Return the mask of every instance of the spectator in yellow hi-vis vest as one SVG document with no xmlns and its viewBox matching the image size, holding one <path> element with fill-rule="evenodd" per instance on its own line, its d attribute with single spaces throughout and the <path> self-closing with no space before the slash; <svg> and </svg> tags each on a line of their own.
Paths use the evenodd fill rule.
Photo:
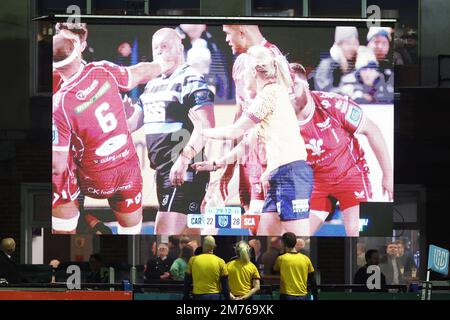
<svg viewBox="0 0 450 320">
<path fill-rule="evenodd" d="M 203 243 L 203 253 L 190 258 L 185 277 L 184 299 L 188 299 L 190 291 L 191 285 L 193 286 L 193 298 L 196 300 L 221 300 L 221 294 L 225 300 L 231 299 L 230 298 L 228 283 L 228 272 L 224 260 L 213 254 L 213 250 L 216 248 L 215 239 L 211 236 L 205 236 Z"/>
<path fill-rule="evenodd" d="M 228 280 L 231 294 L 230 295 L 232 300 L 245 300 L 252 299 L 252 297 L 260 288 L 260 276 L 257 268 L 250 260 L 250 246 L 244 241 L 240 241 L 236 246 L 236 252 L 237 258 L 231 261 L 227 264 L 227 268 L 229 275 Z"/>
<path fill-rule="evenodd" d="M 274 271 L 280 271 L 280 300 L 307 300 L 308 284 L 309 282 L 311 289 L 314 299 L 317 299 L 317 288 L 314 276 L 314 268 L 310 260 L 307 256 L 297 252 L 295 248 L 296 242 L 296 235 L 291 232 L 283 233 L 282 240 L 282 244 L 284 253 L 277 258 L 274 267 Z"/>
</svg>

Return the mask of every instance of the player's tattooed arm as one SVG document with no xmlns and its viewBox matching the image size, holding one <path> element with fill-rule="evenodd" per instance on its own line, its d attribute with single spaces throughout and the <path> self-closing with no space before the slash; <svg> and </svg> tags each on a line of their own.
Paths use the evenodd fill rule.
<svg viewBox="0 0 450 320">
<path fill-rule="evenodd" d="M 393 200 L 393 174 L 392 165 L 390 160 L 388 148 L 381 131 L 377 125 L 370 119 L 366 118 L 359 131 L 359 133 L 364 135 L 367 137 L 369 144 L 373 151 L 381 168 L 383 174 L 382 183 L 382 187 L 383 193 L 387 193 L 389 200 Z"/>
<path fill-rule="evenodd" d="M 133 104 L 133 103 L 130 98 L 126 97 L 124 103 L 127 119 L 128 128 L 132 133 L 140 128 L 141 128 L 144 123 L 144 112 L 142 111 L 142 107 L 139 99 L 138 103 Z"/>
<path fill-rule="evenodd" d="M 204 128 L 208 128 L 214 126 L 214 112 L 213 105 L 206 105 L 194 111 L 191 109 L 190 113 L 194 114 L 195 118 L 198 123 L 196 126 L 194 123 L 194 129 L 186 146 L 182 151 L 180 155 L 175 162 L 170 171 L 169 177 L 172 184 L 176 186 L 181 186 L 184 182 L 184 177 L 189 165 L 192 160 L 204 147 L 207 141 L 204 137 L 201 132 Z"/>
<path fill-rule="evenodd" d="M 67 166 L 68 155 L 68 151 L 53 151 L 52 154 L 52 175 L 59 175 L 63 173 Z"/>
<path fill-rule="evenodd" d="M 135 87 L 140 84 L 145 84 L 151 80 L 157 77 L 162 73 L 163 73 L 168 66 L 164 65 L 159 62 L 142 62 L 135 65 L 127 68 L 130 72 L 130 78 L 131 76 L 130 85 L 131 89 Z"/>
</svg>

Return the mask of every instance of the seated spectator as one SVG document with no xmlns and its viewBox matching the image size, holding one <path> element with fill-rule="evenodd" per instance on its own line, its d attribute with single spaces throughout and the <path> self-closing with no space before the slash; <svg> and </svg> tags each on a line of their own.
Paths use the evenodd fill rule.
<svg viewBox="0 0 450 320">
<path fill-rule="evenodd" d="M 335 32 L 335 40 L 328 57 L 323 58 L 320 63 L 315 72 L 314 79 L 314 89 L 318 91 L 333 92 L 339 92 L 339 86 L 341 79 L 341 77 L 354 71 L 355 61 L 359 45 L 358 34 L 356 27 L 337 26 Z"/>
<path fill-rule="evenodd" d="M 359 49 L 355 67 L 356 71 L 341 78 L 340 93 L 347 96 L 359 104 L 382 103 L 391 103 L 393 100 L 393 93 L 387 90 L 384 75 L 378 70 L 378 63 L 372 50 L 366 47 L 361 46 Z"/>
<path fill-rule="evenodd" d="M 15 251 L 16 244 L 13 238 L 3 238 L 0 243 L 0 279 L 5 279 L 10 284 L 16 284 L 22 282 L 22 278 L 18 269 L 18 267 L 12 256 Z"/>
<path fill-rule="evenodd" d="M 88 274 L 86 282 L 89 283 L 108 283 L 109 281 L 109 273 L 108 269 L 103 267 L 103 261 L 102 257 L 98 254 L 93 254 L 90 256 L 89 263 L 90 271 Z"/>
<path fill-rule="evenodd" d="M 164 243 L 159 243 L 157 251 L 157 257 L 149 259 L 149 260 L 145 266 L 144 274 L 146 279 L 150 280 L 151 279 L 170 279 L 170 274 L 169 272 L 171 264 L 168 258 L 169 249 L 168 244 Z"/>
<path fill-rule="evenodd" d="M 371 249 L 372 250 L 368 250 L 365 254 L 365 258 L 366 264 L 359 269 L 356 273 L 354 277 L 354 284 L 360 284 L 367 285 L 367 281 L 368 279 L 371 275 L 371 273 L 367 274 L 367 269 L 368 267 L 373 265 L 378 266 L 380 261 L 379 253 L 377 250 Z M 380 283 L 381 287 L 385 286 L 386 284 L 386 278 L 382 272 L 380 271 L 381 276 Z M 370 290 L 366 287 L 364 288 L 353 290 L 356 291 L 365 291 Z"/>
<path fill-rule="evenodd" d="M 394 90 L 394 84 L 393 61 L 388 58 L 388 54 L 390 50 L 390 43 L 392 39 L 391 35 L 393 31 L 391 27 L 370 27 L 367 36 L 367 47 L 371 49 L 374 53 L 378 63 L 380 72 L 383 76 L 386 82 L 386 88 L 389 94 L 393 94 Z"/>
<path fill-rule="evenodd" d="M 198 67 L 199 64 L 204 66 L 200 66 L 201 73 L 204 74 L 206 82 L 216 88 L 214 90 L 216 102 L 229 102 L 233 100 L 233 96 L 231 80 L 229 76 L 228 66 L 228 62 L 226 57 L 213 38 L 212 34 L 207 29 L 207 25 L 203 24 L 180 24 L 176 29 L 182 38 L 188 63 L 194 63 L 193 67 Z M 207 64 L 209 68 L 203 68 Z"/>
<path fill-rule="evenodd" d="M 169 271 L 172 279 L 175 280 L 179 281 L 183 281 L 185 276 L 185 272 L 186 272 L 189 260 L 193 255 L 193 249 L 189 246 L 185 246 L 181 248 L 181 250 L 180 255 L 172 264 Z"/>
</svg>

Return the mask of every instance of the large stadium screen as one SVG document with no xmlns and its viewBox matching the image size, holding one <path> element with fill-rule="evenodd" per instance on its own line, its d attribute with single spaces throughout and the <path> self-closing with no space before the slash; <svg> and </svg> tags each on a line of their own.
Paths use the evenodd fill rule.
<svg viewBox="0 0 450 320">
<path fill-rule="evenodd" d="M 172 234 L 277 235 L 290 231 L 300 236 L 358 236 L 361 229 L 360 202 L 393 202 L 393 105 L 394 90 L 392 28 L 385 27 L 340 26 L 335 22 L 327 26 L 311 25 L 223 24 L 216 22 L 209 24 L 125 24 L 56 23 L 53 41 L 53 91 L 52 224 L 54 233 Z M 392 215 L 380 215 L 379 219 L 392 219 Z"/>
</svg>

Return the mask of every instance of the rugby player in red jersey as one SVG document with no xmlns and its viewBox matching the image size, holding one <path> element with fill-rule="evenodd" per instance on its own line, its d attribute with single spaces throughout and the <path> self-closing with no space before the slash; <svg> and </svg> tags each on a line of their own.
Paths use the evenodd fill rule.
<svg viewBox="0 0 450 320">
<path fill-rule="evenodd" d="M 118 66 L 105 61 L 86 64 L 82 63 L 80 38 L 67 30 L 63 30 L 53 37 L 53 55 L 54 67 L 60 75 L 63 81 L 60 88 L 53 97 L 53 146 L 52 175 L 57 177 L 65 172 L 71 149 L 76 151 L 75 160 L 79 185 L 83 194 L 94 198 L 107 199 L 118 221 L 118 234 L 139 234 L 142 226 L 142 179 L 138 158 L 131 137 L 120 93 L 130 90 L 139 84 L 144 83 L 157 76 L 169 65 L 157 62 L 143 63 L 127 68 Z M 53 217 L 54 222 L 65 229 L 76 226 L 79 214 L 68 217 L 64 215 Z"/>
<path fill-rule="evenodd" d="M 70 154 L 67 158 L 67 166 L 62 174 L 52 176 L 52 218 L 53 216 L 52 231 L 55 234 L 72 234 L 76 233 L 76 227 L 78 222 L 78 218 L 80 214 L 79 209 L 79 203 L 77 198 L 80 192 L 76 176 L 76 165 L 74 161 L 74 150 L 70 150 Z M 79 38 L 80 46 L 80 52 L 83 52 L 87 45 L 87 39 L 88 31 L 85 23 L 57 23 L 55 26 L 55 32 L 59 34 L 62 30 L 66 35 L 70 33 Z M 53 70 L 53 95 L 58 91 L 63 81 L 58 71 Z M 59 138 L 54 121 L 52 127 L 53 143 Z M 68 224 L 66 219 L 71 219 L 72 223 Z"/>
<path fill-rule="evenodd" d="M 364 153 L 355 134 L 365 135 L 377 159 L 382 171 L 382 187 L 383 193 L 387 193 L 389 200 L 393 199 L 393 171 L 387 146 L 382 133 L 376 124 L 369 118 L 365 116 L 363 110 L 347 97 L 332 93 L 309 91 L 305 75 L 305 69 L 299 63 L 291 63 L 291 71 L 294 76 L 295 100 L 294 106 L 299 124 L 301 136 L 305 142 L 308 154 L 307 160 L 314 172 L 314 186 L 310 202 L 310 234 L 314 235 L 330 213 L 332 209 L 330 197 L 337 199 L 343 214 L 344 223 L 347 236 L 359 236 L 359 203 L 368 201 L 371 197 L 371 187 L 368 175 L 369 170 L 364 155 Z"/>
<path fill-rule="evenodd" d="M 236 102 L 238 106 L 238 110 L 235 117 L 235 122 L 251 104 L 257 94 L 247 89 L 244 81 L 245 61 L 244 56 L 240 53 L 246 53 L 250 47 L 257 45 L 266 47 L 271 50 L 274 55 L 282 55 L 279 49 L 273 44 L 267 41 L 261 33 L 257 25 L 223 25 L 223 30 L 226 35 L 226 42 L 230 45 L 233 54 L 238 55 L 233 65 L 232 76 L 235 84 L 236 96 Z M 260 180 L 262 174 L 266 168 L 266 159 L 264 143 L 259 137 L 255 144 L 251 146 L 247 146 L 248 150 L 243 159 L 239 160 L 239 193 L 241 204 L 244 208 L 246 213 L 260 213 L 263 207 L 265 198 Z M 227 185 L 234 171 L 235 164 L 229 164 L 226 168 L 221 183 L 221 189 L 222 193 L 226 198 L 228 186 Z"/>
</svg>

